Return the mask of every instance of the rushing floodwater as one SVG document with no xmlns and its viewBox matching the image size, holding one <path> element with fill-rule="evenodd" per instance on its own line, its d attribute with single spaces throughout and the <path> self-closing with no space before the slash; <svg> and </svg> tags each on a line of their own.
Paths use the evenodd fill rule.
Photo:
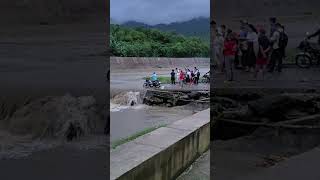
<svg viewBox="0 0 320 180">
<path fill-rule="evenodd" d="M 111 109 L 111 120 L 110 124 L 111 130 L 111 141 L 114 141 L 123 138 L 127 137 L 145 129 L 161 125 L 169 124 L 173 122 L 181 119 L 194 113 L 190 110 L 183 110 L 183 107 L 170 108 L 162 107 L 154 107 L 143 105 L 138 105 L 133 107 L 125 106 L 120 106 L 116 107 L 115 105 L 110 105 L 118 110 L 116 111 Z"/>
</svg>

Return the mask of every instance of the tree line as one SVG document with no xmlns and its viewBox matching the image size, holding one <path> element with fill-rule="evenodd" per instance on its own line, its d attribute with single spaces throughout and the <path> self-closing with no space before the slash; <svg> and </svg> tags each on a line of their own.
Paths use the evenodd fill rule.
<svg viewBox="0 0 320 180">
<path fill-rule="evenodd" d="M 155 29 L 149 29 L 140 27 L 136 28 L 131 28 L 123 27 L 119 25 L 111 25 L 110 34 L 110 48 L 112 56 L 125 57 L 178 57 L 176 58 L 185 57 L 209 57 L 209 43 L 202 40 L 198 37 L 187 37 L 178 34 L 174 32 L 166 32 Z"/>
</svg>

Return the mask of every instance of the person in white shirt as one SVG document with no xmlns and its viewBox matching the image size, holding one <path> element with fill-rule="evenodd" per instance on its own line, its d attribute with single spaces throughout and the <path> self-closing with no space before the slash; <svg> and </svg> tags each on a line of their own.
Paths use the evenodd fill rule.
<svg viewBox="0 0 320 180">
<path fill-rule="evenodd" d="M 180 74 L 181 70 L 179 70 L 181 69 L 177 70 L 176 75 L 176 79 L 179 85 L 180 83 Z"/>
<path fill-rule="evenodd" d="M 224 59 L 223 55 L 224 39 L 223 34 L 221 29 L 218 29 L 216 33 L 216 35 L 215 39 L 213 43 L 214 51 L 214 58 L 215 62 L 217 65 L 220 72 L 223 72 L 224 70 Z"/>
<path fill-rule="evenodd" d="M 200 72 L 198 68 L 196 67 L 194 67 L 195 80 L 195 84 L 198 84 L 199 82 L 200 76 Z"/>
<path fill-rule="evenodd" d="M 189 83 L 193 82 L 191 80 L 191 72 L 188 68 L 187 75 L 188 83 Z"/>
</svg>

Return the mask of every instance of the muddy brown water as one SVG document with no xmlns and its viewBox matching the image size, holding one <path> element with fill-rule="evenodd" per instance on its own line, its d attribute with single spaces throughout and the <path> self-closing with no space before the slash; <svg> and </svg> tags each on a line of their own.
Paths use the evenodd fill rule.
<svg viewBox="0 0 320 180">
<path fill-rule="evenodd" d="M 111 141 L 112 141 L 127 137 L 136 133 L 143 130 L 154 127 L 162 125 L 170 124 L 185 117 L 192 115 L 194 113 L 190 110 L 175 109 L 160 107 L 153 107 L 142 105 L 140 109 L 130 109 L 122 110 L 118 112 L 111 112 L 111 120 L 110 124 L 111 128 Z"/>
</svg>

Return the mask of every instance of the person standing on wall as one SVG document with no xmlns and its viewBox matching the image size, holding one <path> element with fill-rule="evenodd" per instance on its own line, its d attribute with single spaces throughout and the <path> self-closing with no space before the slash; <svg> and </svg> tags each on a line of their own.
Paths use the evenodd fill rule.
<svg viewBox="0 0 320 180">
<path fill-rule="evenodd" d="M 185 75 L 182 69 L 180 72 L 180 74 L 179 79 L 181 87 L 182 89 L 184 82 L 185 84 Z"/>
<path fill-rule="evenodd" d="M 251 24 L 249 24 L 249 29 L 247 36 L 248 47 L 248 51 L 246 67 L 246 71 L 248 72 L 253 71 L 254 68 L 256 63 L 256 59 L 258 54 L 259 47 L 258 42 L 258 33 L 255 27 Z"/>
<path fill-rule="evenodd" d="M 220 31 L 223 31 L 219 28 L 216 32 L 216 37 L 213 43 L 214 49 L 215 54 L 214 52 L 215 57 L 214 58 L 218 67 L 220 73 L 223 73 L 224 71 L 224 63 L 223 50 L 223 46 L 224 40 L 223 33 Z"/>
<path fill-rule="evenodd" d="M 176 84 L 175 80 L 176 74 L 174 70 L 175 69 L 172 69 L 171 76 L 171 84 L 174 85 Z"/>
<path fill-rule="evenodd" d="M 259 71 L 262 70 L 262 76 L 264 80 L 264 76 L 266 68 L 266 67 L 268 60 L 269 53 L 271 48 L 270 46 L 270 42 L 268 36 L 267 38 L 266 32 L 264 29 L 260 29 L 259 34 L 258 43 L 259 41 L 259 48 L 258 57 L 257 57 L 255 70 L 254 77 L 256 80 Z"/>
<path fill-rule="evenodd" d="M 288 36 L 285 31 L 285 27 L 282 25 L 281 24 L 279 31 L 280 29 L 279 45 L 279 46 L 281 53 L 281 61 L 282 63 L 285 58 L 286 56 L 286 50 L 288 43 Z"/>
<path fill-rule="evenodd" d="M 179 68 L 176 72 L 176 80 L 179 85 L 180 83 L 180 76 L 181 70 Z"/>
<path fill-rule="evenodd" d="M 195 77 L 196 75 L 195 80 L 196 78 L 195 84 L 198 84 L 199 82 L 200 77 L 200 73 L 199 68 L 198 70 L 196 66 L 195 69 Z"/>
<path fill-rule="evenodd" d="M 240 29 L 238 42 L 239 46 L 238 47 L 238 51 L 236 56 L 237 61 L 236 66 L 237 64 L 237 68 L 242 69 L 243 65 L 243 62 L 246 57 L 246 52 L 248 48 L 247 47 L 247 42 L 246 40 L 248 31 L 247 28 L 248 24 L 247 21 L 243 20 L 241 20 L 240 23 Z"/>
<path fill-rule="evenodd" d="M 229 81 L 233 81 L 234 79 L 234 72 L 233 72 L 235 56 L 237 51 L 237 47 L 236 34 L 234 33 L 229 33 L 224 43 L 224 48 L 223 53 L 225 57 L 226 72 L 227 80 Z"/>
<path fill-rule="evenodd" d="M 270 68 L 268 72 L 273 72 L 276 65 L 276 64 L 278 65 L 277 68 L 278 72 L 281 72 L 282 60 L 282 54 L 281 50 L 279 46 L 280 35 L 281 29 L 281 24 L 277 23 L 276 25 L 277 29 L 278 30 L 274 32 L 273 35 L 270 39 L 270 40 L 272 44 L 272 52 L 270 62 Z"/>
</svg>

